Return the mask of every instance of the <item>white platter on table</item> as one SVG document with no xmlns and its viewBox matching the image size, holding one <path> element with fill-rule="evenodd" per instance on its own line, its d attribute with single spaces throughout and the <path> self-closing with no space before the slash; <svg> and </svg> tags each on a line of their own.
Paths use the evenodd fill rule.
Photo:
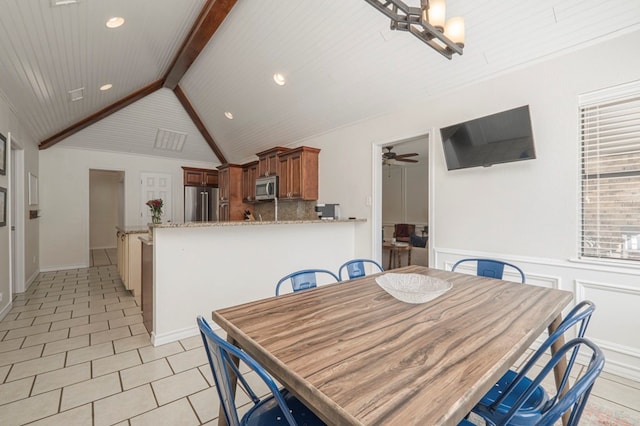
<svg viewBox="0 0 640 426">
<path fill-rule="evenodd" d="M 395 298 L 403 302 L 416 304 L 430 301 L 443 294 L 452 288 L 452 283 L 441 279 L 420 274 L 415 274 L 409 273 L 405 274 L 395 273 L 387 273 L 376 278 L 376 283 Z"/>
</svg>

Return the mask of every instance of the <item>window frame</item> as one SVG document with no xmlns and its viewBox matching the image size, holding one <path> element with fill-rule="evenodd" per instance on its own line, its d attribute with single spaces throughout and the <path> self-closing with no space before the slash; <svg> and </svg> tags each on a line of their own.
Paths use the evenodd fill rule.
<svg viewBox="0 0 640 426">
<path fill-rule="evenodd" d="M 577 256 L 575 260 L 583 263 L 640 268 L 640 257 L 629 258 L 623 257 L 625 251 L 621 249 L 618 257 L 603 256 L 602 253 L 590 254 L 585 254 L 586 239 L 585 234 L 585 189 L 591 188 L 593 182 L 600 183 L 604 179 L 605 184 L 610 178 L 631 177 L 640 177 L 640 166 L 637 170 L 625 171 L 613 171 L 601 173 L 586 173 L 585 168 L 585 163 L 588 159 L 588 152 L 591 148 L 585 144 L 585 114 L 591 109 L 613 103 L 640 100 L 640 80 L 584 94 L 579 95 L 577 112 L 578 116 L 578 222 L 576 250 Z M 640 237 L 640 216 L 628 227 L 638 227 Z M 604 156 L 599 153 L 595 155 L 599 164 Z M 640 127 L 640 117 L 632 123 Z M 597 227 L 601 222 L 599 218 L 594 229 L 599 233 Z M 629 152 L 630 146 L 625 146 L 625 152 Z M 598 150 L 602 146 L 598 138 Z M 640 253 L 640 245 L 637 251 Z M 618 182 L 613 185 L 620 185 Z M 599 197 L 598 202 L 602 202 Z"/>
</svg>

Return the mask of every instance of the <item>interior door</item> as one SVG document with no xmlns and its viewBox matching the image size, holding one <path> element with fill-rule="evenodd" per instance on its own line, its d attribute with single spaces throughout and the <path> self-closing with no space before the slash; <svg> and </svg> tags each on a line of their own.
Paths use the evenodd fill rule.
<svg viewBox="0 0 640 426">
<path fill-rule="evenodd" d="M 141 173 L 141 224 L 151 223 L 151 210 L 146 204 L 148 200 L 157 199 L 162 199 L 163 203 L 162 214 L 161 218 L 162 222 L 166 222 L 173 221 L 172 210 L 172 175 L 163 173 Z"/>
</svg>

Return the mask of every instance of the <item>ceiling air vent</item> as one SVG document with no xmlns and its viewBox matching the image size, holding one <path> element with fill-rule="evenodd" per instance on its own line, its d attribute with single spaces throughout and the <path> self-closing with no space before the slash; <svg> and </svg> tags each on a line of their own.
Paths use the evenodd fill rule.
<svg viewBox="0 0 640 426">
<path fill-rule="evenodd" d="M 83 99 L 84 95 L 83 97 L 84 88 L 79 88 L 72 90 L 68 91 L 69 99 L 72 103 L 73 102 Z"/>
<path fill-rule="evenodd" d="M 154 145 L 154 149 L 181 152 L 184 146 L 187 137 L 187 133 L 178 132 L 165 129 L 158 129 Z"/>
</svg>

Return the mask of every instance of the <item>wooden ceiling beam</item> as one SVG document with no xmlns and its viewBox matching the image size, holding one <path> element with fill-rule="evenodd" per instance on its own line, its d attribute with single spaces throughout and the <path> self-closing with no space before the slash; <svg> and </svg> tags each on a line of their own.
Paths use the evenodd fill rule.
<svg viewBox="0 0 640 426">
<path fill-rule="evenodd" d="M 235 4 L 237 0 L 208 0 L 178 53 L 164 79 L 164 88 L 175 89 L 182 78 L 229 13 Z"/>
<path fill-rule="evenodd" d="M 83 119 L 69 127 L 46 139 L 39 144 L 39 149 L 45 149 L 54 145 L 64 139 L 93 124 L 137 101 L 154 92 L 162 88 L 163 80 L 158 80 L 125 97 L 95 113 Z"/>
<path fill-rule="evenodd" d="M 179 85 L 178 85 L 173 91 L 189 116 L 218 159 L 223 164 L 228 163 L 224 155 L 215 142 L 213 138 L 208 131 L 205 125 L 200 118 L 187 97 Z"/>
</svg>

